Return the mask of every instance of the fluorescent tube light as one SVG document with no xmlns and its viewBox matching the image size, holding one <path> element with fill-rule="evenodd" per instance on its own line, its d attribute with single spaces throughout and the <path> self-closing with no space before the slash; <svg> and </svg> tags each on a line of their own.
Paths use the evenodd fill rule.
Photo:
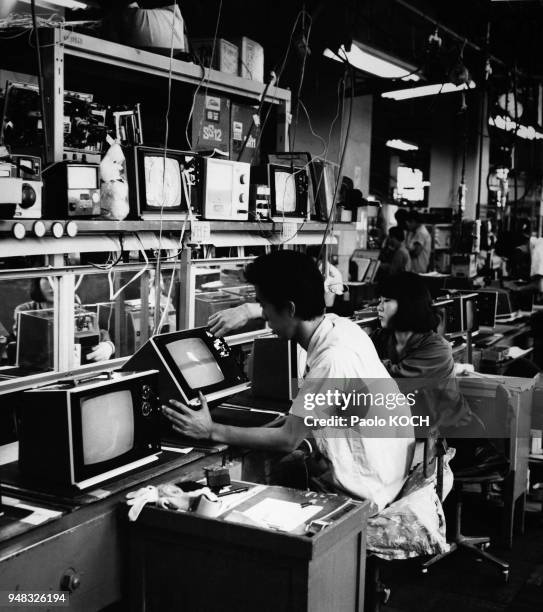
<svg viewBox="0 0 543 612">
<path fill-rule="evenodd" d="M 404 151 L 414 151 L 419 149 L 419 146 L 404 141 L 400 139 L 391 139 L 386 142 L 386 146 L 396 149 Z"/>
<path fill-rule="evenodd" d="M 354 40 L 348 53 L 342 45 L 336 54 L 328 48 L 324 49 L 323 55 L 336 61 L 347 60 L 350 65 L 356 68 L 383 78 L 397 78 L 397 79 L 418 81 L 421 78 L 416 74 L 417 68 L 397 58 L 395 58 L 383 52 L 365 45 Z"/>
<path fill-rule="evenodd" d="M 382 93 L 380 97 L 398 100 L 402 100 L 424 96 L 442 94 L 466 90 L 475 88 L 476 86 L 474 81 L 470 81 L 468 84 L 456 85 L 452 83 L 447 83 L 426 85 L 407 89 L 391 91 Z"/>
<path fill-rule="evenodd" d="M 88 7 L 87 3 L 76 0 L 36 0 L 36 4 L 43 7 L 48 8 L 47 5 L 51 5 L 65 8 L 70 9 L 83 9 Z M 31 4 L 31 0 L 18 0 L 27 4 Z"/>
<path fill-rule="evenodd" d="M 538 140 L 543 139 L 543 134 L 532 126 L 527 126 L 516 122 L 512 119 L 506 116 L 500 116 L 489 117 L 489 125 L 509 132 L 513 132 L 518 137 L 530 140 Z"/>
</svg>

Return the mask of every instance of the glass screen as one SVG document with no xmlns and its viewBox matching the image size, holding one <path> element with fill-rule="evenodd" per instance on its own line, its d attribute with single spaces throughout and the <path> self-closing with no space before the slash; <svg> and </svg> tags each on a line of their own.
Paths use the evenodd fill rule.
<svg viewBox="0 0 543 612">
<path fill-rule="evenodd" d="M 93 189 L 98 188 L 98 172 L 95 167 L 75 166 L 68 166 L 67 167 L 68 189 Z"/>
<path fill-rule="evenodd" d="M 232 199 L 233 178 L 232 167 L 229 163 L 220 163 L 209 160 L 207 171 L 207 191 L 206 196 L 211 205 L 226 205 L 231 203 Z"/>
<path fill-rule="evenodd" d="M 424 200 L 423 174 L 421 170 L 402 166 L 397 167 L 397 191 L 399 197 L 412 201 L 420 201 Z"/>
<path fill-rule="evenodd" d="M 149 156 L 144 158 L 146 205 L 149 207 L 159 208 L 163 207 L 168 208 L 180 207 L 182 202 L 182 180 L 180 167 L 178 161 L 174 159 L 155 156 Z"/>
<path fill-rule="evenodd" d="M 277 212 L 292 213 L 296 211 L 296 186 L 295 175 L 289 172 L 275 171 L 274 174 L 276 206 Z"/>
<path fill-rule="evenodd" d="M 81 399 L 81 419 L 83 450 L 83 464 L 87 466 L 107 461 L 123 455 L 132 449 L 134 444 L 134 419 L 132 397 L 130 390 L 123 390 Z"/>
<path fill-rule="evenodd" d="M 175 362 L 185 380 L 191 389 L 197 389 L 219 383 L 224 380 L 224 376 L 212 353 L 201 338 L 187 338 L 169 343 L 166 348 Z"/>
</svg>

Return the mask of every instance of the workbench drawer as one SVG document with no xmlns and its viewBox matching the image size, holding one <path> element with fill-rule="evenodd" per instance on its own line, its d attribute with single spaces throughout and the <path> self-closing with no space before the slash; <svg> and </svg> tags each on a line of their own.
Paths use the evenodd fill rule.
<svg viewBox="0 0 543 612">
<path fill-rule="evenodd" d="M 113 508 L 107 512 L 22 550 L 2 560 L 0 564 L 0 591 L 30 591 L 71 590 L 69 609 L 81 612 L 96 611 L 121 599 L 121 545 L 116 512 Z"/>
</svg>

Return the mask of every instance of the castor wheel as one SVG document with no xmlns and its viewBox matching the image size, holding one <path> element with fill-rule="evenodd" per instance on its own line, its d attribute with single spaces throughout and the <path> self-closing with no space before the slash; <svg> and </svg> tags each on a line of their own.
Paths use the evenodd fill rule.
<svg viewBox="0 0 543 612">
<path fill-rule="evenodd" d="M 509 570 L 502 570 L 502 580 L 504 584 L 507 584 L 509 580 Z"/>
<path fill-rule="evenodd" d="M 481 544 L 481 550 L 486 550 L 490 547 L 490 543 L 489 542 Z"/>
<path fill-rule="evenodd" d="M 428 569 L 427 567 L 423 567 L 422 569 L 421 567 L 421 572 L 423 575 L 427 575 L 428 573 Z"/>
</svg>

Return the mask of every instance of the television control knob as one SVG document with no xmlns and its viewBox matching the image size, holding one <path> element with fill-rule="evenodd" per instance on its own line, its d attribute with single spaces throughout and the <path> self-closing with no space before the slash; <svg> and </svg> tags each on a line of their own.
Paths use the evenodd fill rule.
<svg viewBox="0 0 543 612">
<path fill-rule="evenodd" d="M 71 568 L 66 571 L 62 577 L 60 582 L 60 586 L 61 590 L 71 592 L 75 591 L 81 584 L 81 580 L 79 574 L 73 569 Z"/>
<path fill-rule="evenodd" d="M 37 220 L 33 225 L 33 232 L 36 237 L 40 238 L 46 235 L 46 227 L 42 220 Z"/>
<path fill-rule="evenodd" d="M 25 237 L 26 233 L 26 229 L 23 223 L 15 223 L 12 228 L 12 233 L 15 238 L 19 240 L 23 239 Z"/>
<path fill-rule="evenodd" d="M 244 203 L 245 201 L 245 194 L 240 194 L 239 197 L 239 201 L 240 203 Z"/>
<path fill-rule="evenodd" d="M 93 192 L 92 197 L 91 195 L 92 202 L 96 204 L 97 203 L 100 201 L 100 194 L 98 191 L 94 191 L 96 192 Z"/>
<path fill-rule="evenodd" d="M 241 174 L 239 178 L 240 182 L 240 184 L 246 184 L 246 176 L 245 174 Z"/>
</svg>

